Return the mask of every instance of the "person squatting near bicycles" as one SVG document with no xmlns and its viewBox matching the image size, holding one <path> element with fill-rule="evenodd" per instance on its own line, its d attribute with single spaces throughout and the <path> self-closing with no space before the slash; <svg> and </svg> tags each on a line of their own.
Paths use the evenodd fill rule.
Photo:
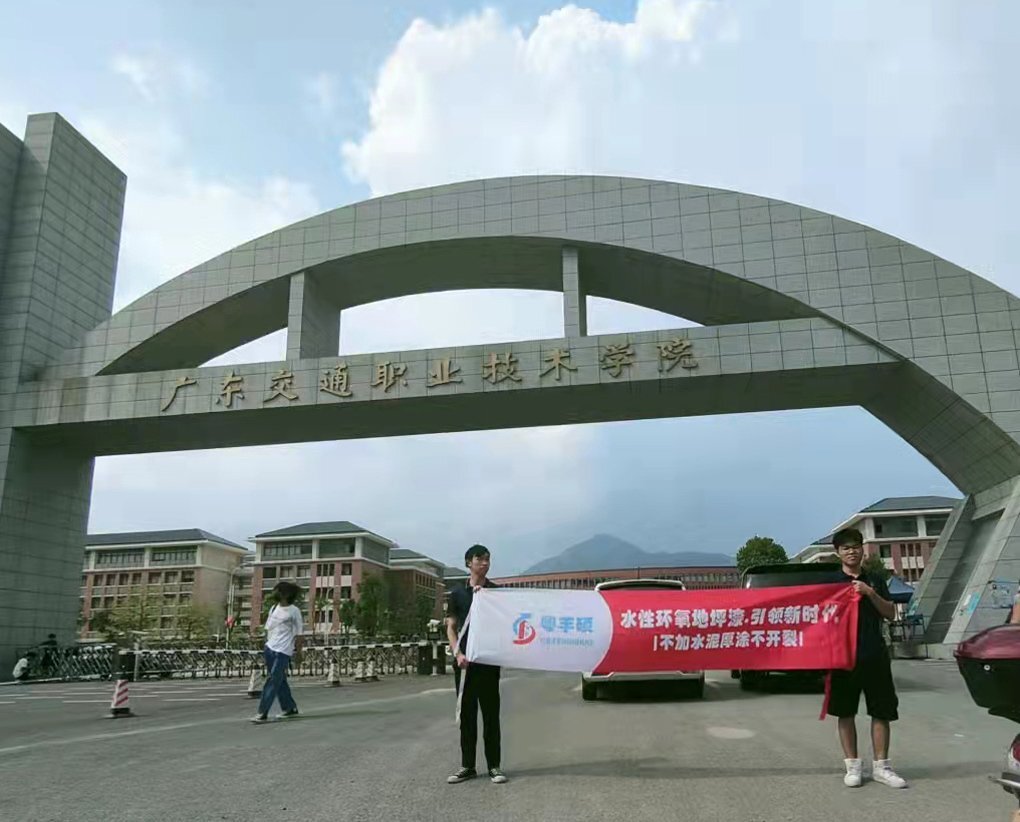
<svg viewBox="0 0 1020 822">
<path fill-rule="evenodd" d="M 257 714 L 251 721 L 257 724 L 266 722 L 274 701 L 278 699 L 282 713 L 280 717 L 285 719 L 298 716 L 299 712 L 287 681 L 287 671 L 292 658 L 301 651 L 302 644 L 303 622 L 300 610 L 293 604 L 300 591 L 296 584 L 280 580 L 272 590 L 278 601 L 270 611 L 265 624 L 266 638 L 264 658 L 268 676 L 262 690 Z"/>
<path fill-rule="evenodd" d="M 853 670 L 831 670 L 826 687 L 826 713 L 837 718 L 839 737 L 845 758 L 844 784 L 849 787 L 860 787 L 865 777 L 858 751 L 856 716 L 862 691 L 865 697 L 867 711 L 871 718 L 871 736 L 874 756 L 871 776 L 873 780 L 894 788 L 904 788 L 908 783 L 892 769 L 889 761 L 890 723 L 898 719 L 898 698 L 892 676 L 890 656 L 882 632 L 882 621 L 895 618 L 895 608 L 884 580 L 861 570 L 864 554 L 862 533 L 855 527 L 839 530 L 833 537 L 833 544 L 841 561 L 843 574 L 860 596 L 858 603 L 858 627 L 856 661 Z"/>
</svg>

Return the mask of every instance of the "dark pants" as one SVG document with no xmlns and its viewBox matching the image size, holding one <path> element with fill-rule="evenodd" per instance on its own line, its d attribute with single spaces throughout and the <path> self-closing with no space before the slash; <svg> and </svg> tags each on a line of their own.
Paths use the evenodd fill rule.
<svg viewBox="0 0 1020 822">
<path fill-rule="evenodd" d="M 264 650 L 265 665 L 268 671 L 268 677 L 263 687 L 258 709 L 259 715 L 267 715 L 273 704 L 274 700 L 279 699 L 281 710 L 285 712 L 297 709 L 287 681 L 287 672 L 291 658 L 287 655 L 271 650 L 267 646 Z"/>
<path fill-rule="evenodd" d="M 499 768 L 501 763 L 500 697 L 499 688 L 500 667 L 471 663 L 466 671 L 458 672 L 458 691 L 460 695 L 460 739 L 463 767 L 475 768 L 478 730 L 477 725 L 479 706 L 482 713 L 484 749 L 488 768 Z"/>
<path fill-rule="evenodd" d="M 852 670 L 835 670 L 831 672 L 830 691 L 828 706 L 828 715 L 844 718 L 857 715 L 861 693 L 865 696 L 867 712 L 872 718 L 887 721 L 898 720 L 898 699 L 892 676 L 890 657 L 884 651 L 859 661 Z"/>
</svg>

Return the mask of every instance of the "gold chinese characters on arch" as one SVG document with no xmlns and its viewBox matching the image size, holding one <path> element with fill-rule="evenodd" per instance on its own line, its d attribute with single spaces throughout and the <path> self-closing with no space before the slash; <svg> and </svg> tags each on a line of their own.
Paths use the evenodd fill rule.
<svg viewBox="0 0 1020 822">
<path fill-rule="evenodd" d="M 493 385 L 505 383 L 516 386 L 561 382 L 565 373 L 576 373 L 580 369 L 571 362 L 570 348 L 556 348 L 541 356 L 538 371 L 521 371 L 518 356 L 509 349 L 485 352 L 480 358 L 481 379 Z M 426 390 L 463 383 L 462 368 L 452 356 L 431 360 L 427 373 L 414 375 L 409 364 L 387 360 L 371 366 L 372 378 L 361 388 L 375 388 L 387 393 L 396 386 L 409 386 L 409 378 L 424 378 Z M 699 368 L 692 341 L 676 337 L 657 345 L 659 373 L 669 373 L 677 366 L 687 371 Z M 318 392 L 342 399 L 353 398 L 358 390 L 347 363 L 342 360 L 320 373 Z M 627 340 L 601 347 L 598 366 L 613 379 L 621 378 L 637 361 L 633 345 Z M 287 369 L 281 369 L 268 376 L 268 385 L 261 405 L 287 405 L 301 400 L 294 373 Z M 229 409 L 243 407 L 245 398 L 245 376 L 232 368 L 217 378 L 215 403 Z M 168 395 L 159 408 L 160 413 L 169 411 L 184 392 L 199 385 L 199 379 L 189 374 L 173 379 Z"/>
</svg>

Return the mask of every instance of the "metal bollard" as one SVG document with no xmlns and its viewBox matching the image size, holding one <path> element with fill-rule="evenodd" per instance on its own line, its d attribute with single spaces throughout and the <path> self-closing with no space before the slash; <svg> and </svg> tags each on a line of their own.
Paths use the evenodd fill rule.
<svg viewBox="0 0 1020 822">
<path fill-rule="evenodd" d="M 417 662 L 417 674 L 422 675 L 435 675 L 434 664 L 434 659 L 435 643 L 422 643 L 418 645 Z"/>
<path fill-rule="evenodd" d="M 259 681 L 260 678 L 255 668 L 253 667 L 249 680 L 247 691 L 248 698 L 257 698 L 261 696 L 262 687 Z"/>
</svg>

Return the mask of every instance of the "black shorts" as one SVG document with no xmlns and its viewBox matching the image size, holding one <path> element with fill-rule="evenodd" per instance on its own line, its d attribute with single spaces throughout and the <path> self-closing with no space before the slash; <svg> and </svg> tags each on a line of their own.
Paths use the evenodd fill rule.
<svg viewBox="0 0 1020 822">
<path fill-rule="evenodd" d="M 865 695 L 867 713 L 874 719 L 893 721 L 898 720 L 898 700 L 892 676 L 890 658 L 886 652 L 868 659 L 859 661 L 853 670 L 832 670 L 827 714 L 838 717 L 851 717 L 857 715 L 861 692 Z"/>
</svg>

